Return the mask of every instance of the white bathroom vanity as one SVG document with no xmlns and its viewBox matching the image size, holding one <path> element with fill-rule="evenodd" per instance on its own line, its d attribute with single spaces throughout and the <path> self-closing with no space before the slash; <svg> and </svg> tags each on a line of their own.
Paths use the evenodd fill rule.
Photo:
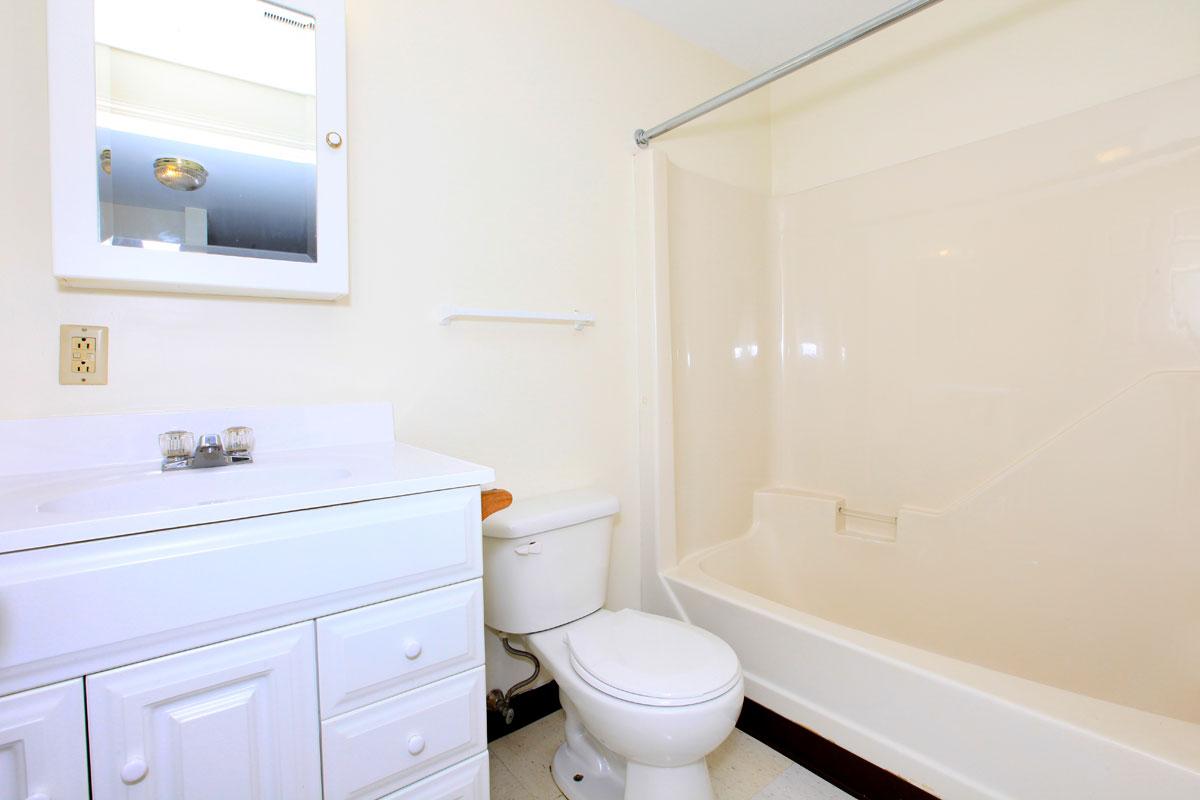
<svg viewBox="0 0 1200 800">
<path fill-rule="evenodd" d="M 183 797 L 317 799 L 487 797 L 481 570 L 480 485 L 494 480 L 492 470 L 396 443 L 388 404 L 81 417 L 0 422 L 0 797 L 21 800 L 102 800 Z M 156 435 L 167 430 L 217 431 L 232 425 L 252 426 L 258 438 L 253 463 L 162 473 Z"/>
</svg>

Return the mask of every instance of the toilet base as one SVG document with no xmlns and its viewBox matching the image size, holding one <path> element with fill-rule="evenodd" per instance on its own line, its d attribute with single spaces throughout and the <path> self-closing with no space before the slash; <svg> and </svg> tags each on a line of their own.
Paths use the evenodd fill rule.
<svg viewBox="0 0 1200 800">
<path fill-rule="evenodd" d="M 568 800 L 661 800 L 665 798 L 677 798 L 691 800 L 713 800 L 714 796 L 705 762 L 673 768 L 661 768 L 626 763 L 626 781 L 622 781 L 610 769 L 596 768 L 596 763 L 581 758 L 564 742 L 555 754 L 551 768 L 552 775 L 558 788 Z"/>
<path fill-rule="evenodd" d="M 625 775 L 623 759 L 610 751 L 592 737 L 582 725 L 575 704 L 560 690 L 560 699 L 564 712 L 565 741 L 556 752 L 551 765 L 552 776 L 562 793 L 570 800 L 622 800 L 625 795 Z"/>
<path fill-rule="evenodd" d="M 581 725 L 576 708 L 564 692 L 560 696 L 563 703 L 566 740 L 557 750 L 552 762 L 551 771 L 556 784 L 568 800 L 709 800 L 714 798 L 705 760 L 677 767 L 654 767 L 628 761 L 602 745 Z"/>
<path fill-rule="evenodd" d="M 572 751 L 568 744 L 564 743 L 558 749 L 552 761 L 551 770 L 552 776 L 559 789 L 568 800 L 623 800 L 625 787 L 623 782 L 605 765 L 601 767 L 593 760 L 586 760 Z"/>
<path fill-rule="evenodd" d="M 660 800 L 664 798 L 687 798 L 687 800 L 715 800 L 706 763 L 702 760 L 691 764 L 677 767 L 653 767 L 629 762 L 626 766 L 626 782 L 624 800 Z"/>
</svg>

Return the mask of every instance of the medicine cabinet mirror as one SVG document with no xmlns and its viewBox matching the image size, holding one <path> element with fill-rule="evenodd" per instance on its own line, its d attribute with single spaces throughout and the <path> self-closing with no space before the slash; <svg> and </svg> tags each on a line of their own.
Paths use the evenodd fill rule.
<svg viewBox="0 0 1200 800">
<path fill-rule="evenodd" d="M 70 286 L 329 299 L 348 294 L 345 99 L 345 9 L 341 0 L 48 0 L 48 13 L 54 275 Z"/>
</svg>

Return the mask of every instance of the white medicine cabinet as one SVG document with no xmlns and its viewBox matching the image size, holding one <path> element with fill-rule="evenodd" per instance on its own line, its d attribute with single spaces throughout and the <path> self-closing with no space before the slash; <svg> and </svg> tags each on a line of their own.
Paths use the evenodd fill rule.
<svg viewBox="0 0 1200 800">
<path fill-rule="evenodd" d="M 348 293 L 346 170 L 345 9 L 343 0 L 48 0 L 48 33 L 54 276 L 69 286 L 336 300 Z"/>
</svg>

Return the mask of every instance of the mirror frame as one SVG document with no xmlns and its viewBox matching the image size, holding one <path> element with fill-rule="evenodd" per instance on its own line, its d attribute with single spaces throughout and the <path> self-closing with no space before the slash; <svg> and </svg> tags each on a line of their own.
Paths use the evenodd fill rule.
<svg viewBox="0 0 1200 800">
<path fill-rule="evenodd" d="M 316 34 L 316 158 L 317 261 L 313 262 L 280 261 L 262 258 L 101 245 L 96 227 L 99 204 L 96 123 L 95 33 L 94 0 L 47 0 L 53 273 L 64 285 L 79 287 L 332 300 L 349 294 L 347 187 L 347 148 L 345 0 L 288 0 L 278 4 L 317 19 Z M 327 131 L 341 133 L 342 145 L 336 149 L 324 143 Z"/>
</svg>

